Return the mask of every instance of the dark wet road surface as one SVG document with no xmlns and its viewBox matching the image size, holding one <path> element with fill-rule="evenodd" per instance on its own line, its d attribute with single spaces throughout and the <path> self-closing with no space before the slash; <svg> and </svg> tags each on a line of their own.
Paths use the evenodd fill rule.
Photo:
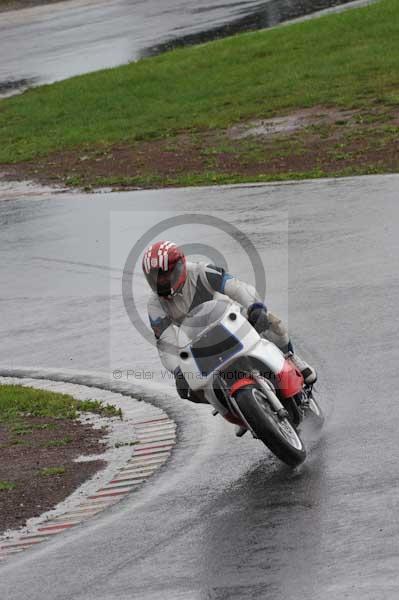
<svg viewBox="0 0 399 600">
<path fill-rule="evenodd" d="M 201 42 L 243 31 L 271 26 L 285 20 L 335 5 L 345 4 L 347 0 L 271 0 L 267 2 L 256 0 L 216 0 L 212 2 L 205 0 L 72 0 L 68 2 L 4 13 L 0 13 L 0 97 L 35 84 L 52 82 L 79 74 L 130 62 L 150 54 L 161 52 L 175 46 Z"/>
<path fill-rule="evenodd" d="M 159 191 L 91 196 L 67 195 L 26 197 L 3 191 L 0 200 L 1 365 L 51 366 L 63 377 L 65 369 L 111 372 L 114 368 L 140 367 L 153 370 L 156 381 L 161 377 L 153 348 L 131 328 L 120 299 L 120 272 L 129 248 L 147 229 L 164 218 L 194 211 L 229 219 L 255 242 L 268 270 L 268 304 L 287 318 L 295 341 L 320 370 L 320 396 L 328 412 L 327 428 L 304 466 L 295 473 L 278 463 L 256 442 L 246 437 L 237 441 L 230 426 L 209 415 L 209 408 L 192 406 L 165 395 L 156 400 L 179 422 L 179 444 L 167 469 L 109 513 L 0 566 L 0 598 L 40 600 L 45 596 L 55 600 L 210 600 L 239 599 L 304 600 L 335 599 L 389 600 L 398 597 L 399 549 L 397 440 L 399 363 L 397 301 L 399 288 L 398 175 L 271 186 Z M 197 240 L 218 247 L 238 276 L 249 278 L 250 268 L 234 241 L 209 228 L 175 229 L 169 235 L 180 242 Z M 135 285 L 139 310 L 144 310 L 145 289 L 139 277 Z M 113 384 L 135 386 L 138 380 Z M 160 385 L 147 380 L 148 387 Z"/>
</svg>

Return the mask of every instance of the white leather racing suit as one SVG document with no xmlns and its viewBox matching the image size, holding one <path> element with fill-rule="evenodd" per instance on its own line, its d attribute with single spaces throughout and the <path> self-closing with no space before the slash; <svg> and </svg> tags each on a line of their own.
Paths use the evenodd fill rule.
<svg viewBox="0 0 399 600">
<path fill-rule="evenodd" d="M 172 297 L 159 297 L 156 293 L 152 293 L 148 305 L 148 311 L 151 325 L 157 340 L 157 346 L 162 364 L 167 370 L 174 372 L 178 364 L 178 357 L 170 348 L 177 348 L 177 336 L 178 328 L 188 312 L 200 304 L 224 295 L 241 305 L 246 310 L 255 303 L 260 302 L 254 287 L 241 281 L 225 272 L 223 268 L 201 263 L 187 262 L 187 278 L 181 291 Z M 268 328 L 261 334 L 274 343 L 285 353 L 290 349 L 290 345 L 288 333 L 281 320 L 268 311 Z"/>
</svg>

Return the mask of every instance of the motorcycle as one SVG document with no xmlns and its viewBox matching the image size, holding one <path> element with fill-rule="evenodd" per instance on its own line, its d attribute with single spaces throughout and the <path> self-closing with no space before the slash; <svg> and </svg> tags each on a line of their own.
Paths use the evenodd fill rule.
<svg viewBox="0 0 399 600">
<path fill-rule="evenodd" d="M 178 339 L 179 365 L 193 393 L 214 407 L 214 415 L 220 414 L 229 422 L 239 427 L 242 434 L 248 430 L 286 464 L 295 467 L 306 459 L 306 449 L 300 435 L 300 426 L 305 418 L 312 418 L 320 427 L 323 422 L 323 412 L 314 397 L 312 387 L 306 386 L 302 375 L 288 355 L 284 355 L 273 343 L 263 338 L 252 326 L 241 312 L 243 307 L 229 299 L 219 298 L 201 304 L 188 313 L 179 329 Z"/>
</svg>

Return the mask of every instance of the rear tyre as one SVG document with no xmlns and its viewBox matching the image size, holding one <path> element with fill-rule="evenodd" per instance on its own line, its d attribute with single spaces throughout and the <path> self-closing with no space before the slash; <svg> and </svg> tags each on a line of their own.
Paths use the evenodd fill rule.
<svg viewBox="0 0 399 600">
<path fill-rule="evenodd" d="M 301 439 L 288 418 L 281 419 L 271 407 L 265 394 L 254 385 L 248 385 L 237 392 L 235 399 L 242 414 L 256 435 L 277 457 L 288 465 L 295 467 L 302 463 L 306 457 L 306 450 Z"/>
</svg>

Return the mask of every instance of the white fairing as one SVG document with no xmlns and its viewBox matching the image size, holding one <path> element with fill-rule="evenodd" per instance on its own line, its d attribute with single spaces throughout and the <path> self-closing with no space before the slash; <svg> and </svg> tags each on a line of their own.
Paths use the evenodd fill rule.
<svg viewBox="0 0 399 600">
<path fill-rule="evenodd" d="M 271 342 L 261 337 L 241 313 L 241 306 L 234 302 L 223 299 L 217 299 L 205 303 L 184 320 L 179 330 L 178 341 L 180 355 L 179 360 L 179 365 L 185 376 L 192 390 L 203 390 L 208 400 L 222 412 L 213 392 L 212 382 L 215 374 L 221 367 L 225 368 L 232 362 L 242 356 L 255 357 L 265 365 L 265 370 L 269 370 L 276 374 L 282 371 L 285 359 L 281 351 Z M 217 363 L 204 375 L 193 353 L 192 347 L 196 345 L 201 340 L 205 340 L 210 331 L 217 325 L 222 325 L 226 332 L 226 338 L 230 334 L 236 338 L 237 342 L 227 358 L 214 359 Z"/>
</svg>

